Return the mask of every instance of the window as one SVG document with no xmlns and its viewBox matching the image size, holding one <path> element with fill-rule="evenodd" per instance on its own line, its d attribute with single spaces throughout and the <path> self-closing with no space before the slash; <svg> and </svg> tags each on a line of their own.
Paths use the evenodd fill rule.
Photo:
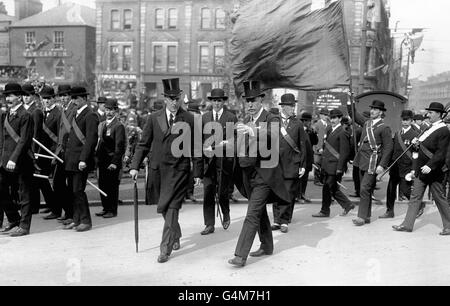
<svg viewBox="0 0 450 306">
<path fill-rule="evenodd" d="M 223 70 L 225 66 L 224 61 L 225 52 L 224 51 L 224 47 L 222 46 L 215 46 L 214 49 L 214 71 L 217 73 L 223 73 Z"/>
<path fill-rule="evenodd" d="M 177 70 L 177 46 L 168 46 L 167 49 L 167 71 L 170 72 L 176 72 Z"/>
<path fill-rule="evenodd" d="M 225 11 L 222 9 L 216 9 L 215 22 L 215 28 L 218 29 L 224 29 L 226 28 L 225 23 Z"/>
<path fill-rule="evenodd" d="M 202 8 L 201 11 L 201 29 L 209 29 L 211 25 L 211 13 L 210 9 L 206 8 Z"/>
<path fill-rule="evenodd" d="M 124 30 L 128 30 L 132 28 L 132 10 L 128 9 L 125 9 L 124 12 L 124 21 L 123 28 Z"/>
<path fill-rule="evenodd" d="M 120 18 L 119 11 L 117 10 L 111 10 L 111 29 L 114 30 L 119 30 L 120 28 Z"/>
<path fill-rule="evenodd" d="M 55 78 L 64 79 L 65 77 L 65 64 L 63 59 L 59 59 L 59 60 L 55 67 Z"/>
<path fill-rule="evenodd" d="M 110 70 L 118 70 L 119 66 L 119 47 L 117 46 L 111 46 L 110 49 Z"/>
<path fill-rule="evenodd" d="M 154 46 L 154 70 L 155 72 L 159 72 L 163 71 L 163 48 L 161 45 L 158 45 Z"/>
<path fill-rule="evenodd" d="M 177 26 L 177 20 L 178 16 L 177 13 L 177 9 L 169 9 L 168 12 L 168 19 L 169 17 L 168 24 L 169 22 L 168 27 L 170 29 L 175 29 Z"/>
<path fill-rule="evenodd" d="M 131 71 L 131 62 L 132 50 L 131 46 L 123 46 L 123 58 L 122 67 L 122 71 Z"/>
<path fill-rule="evenodd" d="M 55 31 L 54 34 L 54 48 L 57 49 L 63 49 L 64 47 L 64 32 L 62 31 Z"/>
<path fill-rule="evenodd" d="M 209 66 L 209 46 L 200 46 L 200 55 L 199 68 L 199 72 L 208 72 Z"/>
<path fill-rule="evenodd" d="M 162 29 L 164 25 L 164 13 L 163 9 L 156 9 L 155 12 L 155 28 L 160 29 Z"/>
<path fill-rule="evenodd" d="M 29 49 L 34 49 L 36 45 L 36 41 L 35 32 L 26 32 L 25 36 L 25 40 L 26 48 Z"/>
</svg>

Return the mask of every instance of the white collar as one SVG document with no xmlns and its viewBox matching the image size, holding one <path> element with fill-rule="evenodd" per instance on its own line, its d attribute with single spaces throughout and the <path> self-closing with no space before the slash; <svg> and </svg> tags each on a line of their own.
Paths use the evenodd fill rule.
<svg viewBox="0 0 450 306">
<path fill-rule="evenodd" d="M 340 122 L 339 124 L 338 124 L 334 127 L 332 128 L 332 132 L 333 132 L 342 125 L 341 124 Z"/>
<path fill-rule="evenodd" d="M 104 112 L 99 109 L 96 111 L 102 116 L 106 113 Z"/>
<path fill-rule="evenodd" d="M 213 109 L 213 119 L 214 121 L 216 117 L 216 113 L 218 114 L 218 118 L 220 119 L 223 113 L 223 108 L 222 108 L 218 111 L 220 112 L 215 112 Z"/>
<path fill-rule="evenodd" d="M 376 118 L 378 119 L 373 119 L 372 121 L 372 125 L 374 125 L 380 121 L 381 120 L 383 119 L 381 118 Z"/>
<path fill-rule="evenodd" d="M 86 103 L 85 105 L 81 107 L 81 108 L 77 110 L 77 116 L 81 114 L 84 110 L 86 108 L 87 108 L 88 105 Z"/>
<path fill-rule="evenodd" d="M 44 109 L 48 112 L 49 112 L 55 108 L 56 106 L 56 104 L 54 104 L 49 108 Z"/>
<path fill-rule="evenodd" d="M 322 120 L 323 125 L 326 125 L 324 126 L 328 125 L 327 121 L 323 119 L 320 119 L 321 122 Z"/>
<path fill-rule="evenodd" d="M 403 128 L 402 127 L 402 132 L 405 133 L 407 133 L 411 128 L 411 126 L 409 126 L 409 127 L 405 129 Z"/>
<path fill-rule="evenodd" d="M 109 126 L 116 117 L 115 115 L 113 118 L 109 120 L 107 118 L 106 121 L 106 125 Z"/>
<path fill-rule="evenodd" d="M 260 110 L 256 115 L 257 116 L 253 116 L 253 123 L 256 123 L 259 118 L 261 115 L 264 109 L 262 106 Z"/>
<path fill-rule="evenodd" d="M 18 111 L 17 110 L 21 107 L 19 106 L 22 106 L 22 103 L 19 104 L 15 106 L 10 109 L 10 113 L 14 113 Z"/>
<path fill-rule="evenodd" d="M 176 114 L 174 114 L 169 111 L 167 107 L 165 109 L 167 121 L 168 123 L 170 120 L 170 115 L 172 114 L 173 118 L 174 121 L 175 119 Z"/>
</svg>

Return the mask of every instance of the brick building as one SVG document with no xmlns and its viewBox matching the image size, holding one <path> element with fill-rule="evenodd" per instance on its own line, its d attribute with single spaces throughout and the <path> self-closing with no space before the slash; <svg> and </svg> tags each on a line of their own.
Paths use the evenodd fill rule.
<svg viewBox="0 0 450 306">
<path fill-rule="evenodd" d="M 412 79 L 411 82 L 412 88 L 409 97 L 408 107 L 413 110 L 417 112 L 423 110 L 428 107 L 431 102 L 441 102 L 444 106 L 450 102 L 450 72 L 446 72 L 435 75 L 429 77 L 424 81 L 417 79 Z"/>
</svg>

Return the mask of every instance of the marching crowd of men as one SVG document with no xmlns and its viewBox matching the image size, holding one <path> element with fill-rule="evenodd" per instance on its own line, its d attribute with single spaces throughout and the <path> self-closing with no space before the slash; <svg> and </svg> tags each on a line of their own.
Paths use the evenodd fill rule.
<svg viewBox="0 0 450 306">
<path fill-rule="evenodd" d="M 322 187 L 322 206 L 315 218 L 328 218 L 333 198 L 342 206 L 341 216 L 345 216 L 356 207 L 340 189 L 342 178 L 349 162 L 353 160 L 353 175 L 356 197 L 360 197 L 357 216 L 353 221 L 355 227 L 370 224 L 374 189 L 378 179 L 389 172 L 386 211 L 380 218 L 393 218 L 396 196 L 411 201 L 403 224 L 393 226 L 394 231 L 412 232 L 415 220 L 423 213 L 423 196 L 428 186 L 441 216 L 443 224 L 441 235 L 450 235 L 450 207 L 444 192 L 449 180 L 450 131 L 444 120 L 448 112 L 441 103 L 433 102 L 427 109 L 427 119 L 408 110 L 401 112 L 402 129 L 393 133 L 384 120 L 386 109 L 383 101 L 373 100 L 369 111 L 359 114 L 348 108 L 349 119 L 338 109 L 320 111 L 320 119 L 312 127 L 312 115 L 304 111 L 298 118 L 294 112 L 297 102 L 293 94 L 283 94 L 279 108 L 267 111 L 263 106 L 264 92 L 259 81 L 250 80 L 243 83 L 247 116 L 241 120 L 225 106 L 228 98 L 222 89 L 214 88 L 208 96 L 212 109 L 200 112 L 199 104 L 190 103 L 186 111 L 182 106 L 179 79 L 163 79 L 164 100 L 147 118 L 139 140 L 130 155 L 126 127 L 119 121 L 117 100 L 100 98 L 95 102 L 102 103 L 102 117 L 91 109 L 86 88 L 60 85 L 55 93 L 52 87 L 46 86 L 37 94 L 32 86 L 8 83 L 3 91 L 9 110 L 0 113 L 0 223 L 6 213 L 9 224 L 1 231 L 15 237 L 29 234 L 33 212 L 39 209 L 41 191 L 51 212 L 45 219 L 58 219 L 66 230 L 89 231 L 93 226 L 85 189 L 88 183 L 100 191 L 103 210 L 95 215 L 110 219 L 116 216 L 124 157 L 129 164 L 131 178 L 136 180 L 144 159 L 148 164 L 147 201 L 157 204 L 157 212 L 162 214 L 164 222 L 158 262 L 168 261 L 172 251 L 180 249 L 181 228 L 178 220 L 180 208 L 193 187 L 203 182 L 203 214 L 205 227 L 200 233 L 206 236 L 215 232 L 215 206 L 220 207 L 222 227 L 226 230 L 230 225 L 230 196 L 235 186 L 248 201 L 248 208 L 233 257 L 228 263 L 241 267 L 245 265 L 248 256 L 258 257 L 272 254 L 274 249 L 272 231 L 288 232 L 296 200 L 310 202 L 305 194 L 309 173 L 314 170 L 314 183 Z M 180 125 L 189 126 L 188 145 L 182 144 L 182 156 L 175 154 L 174 147 L 182 133 Z M 276 147 L 277 162 L 267 167 L 273 157 L 262 151 L 269 147 Z M 88 180 L 88 174 L 98 166 L 98 188 Z M 202 140 L 201 152 L 196 152 L 195 138 L 199 129 Z M 257 232 L 261 243 L 257 251 L 250 251 Z M 267 204 L 273 204 L 273 224 L 267 212 Z M 213 122 L 221 131 L 208 127 Z M 257 155 L 248 154 L 255 147 Z M 351 120 L 359 125 L 354 130 Z M 42 107 L 36 105 L 40 99 Z"/>
</svg>

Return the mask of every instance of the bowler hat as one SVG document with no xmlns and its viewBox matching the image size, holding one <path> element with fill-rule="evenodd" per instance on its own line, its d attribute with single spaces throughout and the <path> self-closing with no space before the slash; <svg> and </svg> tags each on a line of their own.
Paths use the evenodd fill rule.
<svg viewBox="0 0 450 306">
<path fill-rule="evenodd" d="M 244 90 L 244 94 L 242 97 L 246 99 L 250 99 L 258 97 L 264 97 L 265 95 L 261 89 L 261 85 L 259 81 L 245 81 L 243 82 Z"/>
<path fill-rule="evenodd" d="M 210 96 L 206 97 L 208 98 L 208 100 L 216 99 L 220 99 L 227 100 L 228 98 L 228 96 L 226 96 L 224 90 L 219 88 L 212 89 Z"/>
<path fill-rule="evenodd" d="M 339 118 L 343 116 L 343 114 L 341 110 L 337 109 L 332 109 L 330 112 L 330 118 L 332 118 L 339 117 Z"/>
<path fill-rule="evenodd" d="M 377 100 L 373 100 L 372 105 L 368 106 L 371 108 L 375 108 L 378 109 L 382 111 L 386 111 L 384 102 Z"/>
<path fill-rule="evenodd" d="M 399 116 L 403 119 L 412 119 L 414 115 L 412 111 L 410 110 L 404 110 L 401 112 L 401 116 Z"/>
<path fill-rule="evenodd" d="M 39 95 L 43 98 L 53 98 L 55 95 L 53 87 L 49 86 L 44 86 L 40 92 Z"/>
<path fill-rule="evenodd" d="M 65 95 L 69 96 L 71 93 L 71 86 L 67 84 L 60 84 L 62 85 L 58 85 L 57 91 L 57 95 L 59 96 L 63 96 Z"/>
<path fill-rule="evenodd" d="M 109 98 L 111 99 L 107 99 L 104 103 L 105 103 L 105 108 L 110 109 L 118 109 L 118 103 L 117 99 Z"/>
<path fill-rule="evenodd" d="M 328 117 L 329 113 L 328 109 L 324 108 L 322 108 L 319 113 L 319 114 L 326 115 L 327 115 Z"/>
<path fill-rule="evenodd" d="M 424 116 L 421 114 L 416 114 L 413 116 L 413 120 L 424 120 Z"/>
<path fill-rule="evenodd" d="M 78 86 L 80 87 L 72 87 L 70 93 L 71 98 L 83 97 L 87 97 L 89 95 L 84 87 Z"/>
<path fill-rule="evenodd" d="M 271 107 L 273 108 L 270 108 L 269 112 L 275 115 L 279 115 L 280 113 L 279 108 L 275 107 Z"/>
<path fill-rule="evenodd" d="M 27 84 L 22 85 L 22 90 L 24 91 L 25 95 L 29 96 L 30 95 L 34 95 L 36 94 L 35 89 L 33 85 L 29 83 L 25 83 Z"/>
<path fill-rule="evenodd" d="M 162 80 L 164 88 L 164 93 L 162 93 L 166 96 L 173 97 L 179 96 L 181 94 L 182 90 L 180 89 L 179 82 L 179 78 L 174 78 L 170 79 L 164 79 Z"/>
<path fill-rule="evenodd" d="M 281 97 L 281 103 L 278 104 L 280 105 L 285 105 L 294 106 L 297 101 L 294 95 L 290 93 L 286 93 L 288 94 L 283 94 Z"/>
<path fill-rule="evenodd" d="M 18 95 L 23 95 L 27 94 L 22 90 L 22 88 L 19 84 L 15 83 L 7 83 L 5 86 L 3 93 L 3 95 L 7 96 L 11 94 Z"/>
<path fill-rule="evenodd" d="M 99 104 L 100 103 L 106 103 L 108 99 L 106 97 L 102 96 L 98 97 L 98 98 L 96 102 Z"/>
<path fill-rule="evenodd" d="M 312 114 L 308 112 L 303 112 L 300 117 L 300 120 L 312 120 Z"/>
<path fill-rule="evenodd" d="M 444 113 L 446 113 L 446 111 L 443 104 L 442 104 L 438 102 L 432 102 L 429 107 L 424 110 L 439 112 Z"/>
</svg>

